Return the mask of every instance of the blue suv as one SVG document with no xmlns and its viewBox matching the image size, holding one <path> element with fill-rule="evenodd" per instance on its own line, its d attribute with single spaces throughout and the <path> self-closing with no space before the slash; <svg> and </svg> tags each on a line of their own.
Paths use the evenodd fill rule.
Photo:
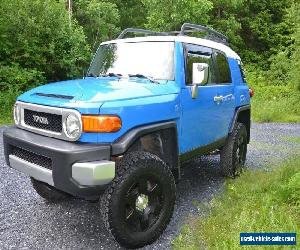
<svg viewBox="0 0 300 250">
<path fill-rule="evenodd" d="M 93 201 L 100 200 L 102 217 L 107 228 L 121 245 L 130 248 L 140 247 L 151 243 L 157 239 L 166 227 L 172 216 L 176 193 L 175 181 L 179 180 L 182 162 L 197 156 L 216 152 L 220 152 L 220 170 L 224 176 L 236 177 L 245 163 L 247 148 L 250 138 L 250 94 L 242 69 L 241 59 L 228 45 L 228 39 L 223 35 L 206 27 L 187 23 L 182 26 L 181 31 L 168 33 L 137 29 L 127 29 L 115 40 L 102 43 L 96 53 L 85 78 L 48 84 L 33 89 L 19 96 L 14 107 L 15 126 L 7 129 L 3 135 L 6 161 L 9 166 L 30 176 L 33 187 L 40 196 L 50 201 L 55 201 L 75 197 Z M 202 32 L 200 37 L 192 37 L 187 35 L 197 33 Z"/>
</svg>

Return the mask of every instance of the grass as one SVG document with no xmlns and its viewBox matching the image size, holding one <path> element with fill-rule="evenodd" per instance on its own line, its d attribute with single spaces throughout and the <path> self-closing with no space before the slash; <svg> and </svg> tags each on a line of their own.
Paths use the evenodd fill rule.
<svg viewBox="0 0 300 250">
<path fill-rule="evenodd" d="M 252 119 L 257 122 L 300 122 L 300 91 L 289 85 L 270 85 L 265 77 L 260 73 L 251 71 L 247 73 L 247 80 L 249 84 L 254 90 L 254 96 L 251 101 L 252 109 Z"/>
<path fill-rule="evenodd" d="M 295 232 L 300 233 L 300 155 L 292 159 L 287 161 L 279 167 L 275 167 L 268 168 L 268 171 L 258 170 L 246 171 L 240 178 L 233 180 L 227 180 L 225 190 L 223 194 L 212 201 L 209 205 L 209 216 L 194 219 L 188 224 L 183 227 L 179 236 L 173 242 L 173 249 L 197 249 L 201 248 L 214 249 L 240 249 L 239 236 L 240 232 Z M 251 246 L 242 249 L 265 249 Z M 282 249 L 282 247 L 267 247 L 267 249 Z M 300 246 L 299 239 L 296 248 Z"/>
<path fill-rule="evenodd" d="M 300 93 L 293 93 L 293 89 L 283 88 L 291 93 L 289 96 L 284 96 L 284 93 L 280 91 L 282 91 L 283 87 L 271 86 L 273 87 L 259 87 L 255 89 L 255 95 L 252 100 L 252 117 L 254 121 L 259 122 L 300 122 Z M 275 91 L 278 95 L 272 95 Z"/>
<path fill-rule="evenodd" d="M 300 137 L 283 137 L 282 139 L 288 142 L 296 143 L 300 144 Z"/>
</svg>

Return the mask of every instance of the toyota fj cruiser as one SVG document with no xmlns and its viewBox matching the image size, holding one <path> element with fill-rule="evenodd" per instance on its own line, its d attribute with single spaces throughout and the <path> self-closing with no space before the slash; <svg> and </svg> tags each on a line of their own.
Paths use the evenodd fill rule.
<svg viewBox="0 0 300 250">
<path fill-rule="evenodd" d="M 94 201 L 100 199 L 100 210 L 107 228 L 121 245 L 132 248 L 144 246 L 156 240 L 165 229 L 172 215 L 175 199 L 175 181 L 180 179 L 181 163 L 193 157 L 215 151 L 220 152 L 220 170 L 224 175 L 233 177 L 237 175 L 245 163 L 247 147 L 250 137 L 250 94 L 242 70 L 240 57 L 229 47 L 226 36 L 206 27 L 192 24 L 184 24 L 180 32 L 162 33 L 138 29 L 126 29 L 116 40 L 102 43 L 96 53 L 85 78 L 48 84 L 33 89 L 19 96 L 14 107 L 15 126 L 7 129 L 3 134 L 6 161 L 9 166 L 30 176 L 33 187 L 40 196 L 50 201 L 62 200 L 72 196 Z M 208 36 L 200 38 L 185 35 L 202 31 Z M 143 36 L 135 36 L 141 32 Z"/>
</svg>

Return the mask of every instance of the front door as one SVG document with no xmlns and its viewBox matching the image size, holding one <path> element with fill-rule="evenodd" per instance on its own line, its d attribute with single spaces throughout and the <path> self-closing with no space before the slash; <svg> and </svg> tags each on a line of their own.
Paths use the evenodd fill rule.
<svg viewBox="0 0 300 250">
<path fill-rule="evenodd" d="M 180 153 L 185 153 L 217 142 L 225 138 L 228 134 L 229 128 L 234 112 L 235 103 L 234 98 L 234 90 L 227 58 L 223 53 L 206 47 L 189 44 L 185 44 L 185 74 L 186 84 L 181 90 L 181 105 L 182 109 L 181 130 L 181 136 Z M 193 63 L 207 63 L 209 66 L 209 76 L 206 84 L 198 87 L 198 96 L 193 100 L 191 96 L 192 76 Z"/>
</svg>

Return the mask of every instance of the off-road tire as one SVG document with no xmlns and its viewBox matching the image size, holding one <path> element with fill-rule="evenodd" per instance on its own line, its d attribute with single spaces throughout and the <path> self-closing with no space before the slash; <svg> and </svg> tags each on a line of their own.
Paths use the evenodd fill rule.
<svg viewBox="0 0 300 250">
<path fill-rule="evenodd" d="M 45 183 L 39 181 L 31 177 L 31 181 L 32 185 L 35 190 L 41 197 L 50 202 L 57 202 L 72 198 L 70 197 L 72 196 L 64 192 L 60 191 L 49 185 Z"/>
<path fill-rule="evenodd" d="M 225 146 L 221 149 L 220 158 L 221 172 L 223 176 L 230 177 L 235 178 L 233 177 L 239 176 L 243 169 L 245 163 L 247 151 L 247 130 L 244 124 L 240 123 L 236 123 L 236 124 L 232 132 L 228 137 Z"/>
<path fill-rule="evenodd" d="M 147 152 L 140 152 L 136 151 L 128 153 L 120 160 L 116 164 L 116 177 L 100 198 L 100 210 L 107 230 L 111 233 L 121 246 L 128 248 L 136 248 L 144 246 L 153 242 L 162 234 L 172 217 L 176 195 L 176 190 L 174 178 L 171 171 L 167 165 L 157 156 Z M 151 180 L 151 183 L 147 181 L 146 193 L 151 191 L 152 179 L 156 183 L 154 188 L 159 189 L 161 203 L 159 206 L 159 216 L 155 211 L 147 217 L 150 221 L 150 215 L 155 219 L 146 231 L 141 230 L 142 226 L 141 220 L 131 219 L 134 221 L 140 221 L 135 224 L 131 222 L 133 227 L 141 229 L 136 231 L 131 229 L 131 224 L 128 224 L 128 220 L 127 211 L 133 211 L 132 207 L 128 207 L 126 202 L 132 191 L 127 191 L 133 189 L 139 198 L 141 193 L 135 190 L 141 189 L 134 183 L 140 183 L 142 179 Z M 152 206 L 151 201 L 153 199 L 149 192 L 149 205 L 142 211 L 129 213 L 129 217 L 140 218 L 140 213 L 145 213 L 146 209 Z M 156 211 L 155 205 L 153 205 L 153 210 Z M 160 202 L 156 200 L 156 205 Z"/>
</svg>

